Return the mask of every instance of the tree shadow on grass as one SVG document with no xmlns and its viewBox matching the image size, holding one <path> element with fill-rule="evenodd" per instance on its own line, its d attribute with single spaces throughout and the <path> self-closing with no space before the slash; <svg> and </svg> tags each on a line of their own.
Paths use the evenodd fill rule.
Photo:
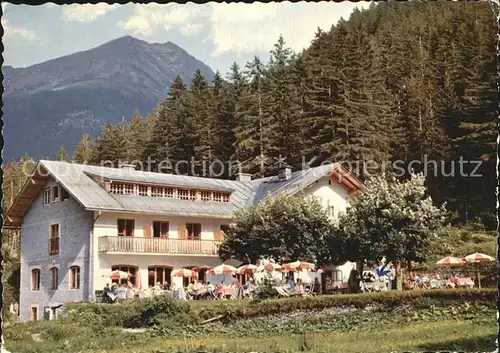
<svg viewBox="0 0 500 353">
<path fill-rule="evenodd" d="M 438 343 L 431 343 L 420 345 L 419 344 L 418 349 L 422 349 L 428 351 L 442 351 L 444 350 L 449 351 L 482 352 L 492 352 L 496 350 L 495 340 L 497 336 L 493 335 L 486 335 L 482 337 L 457 339 L 453 340 L 444 340 Z"/>
</svg>

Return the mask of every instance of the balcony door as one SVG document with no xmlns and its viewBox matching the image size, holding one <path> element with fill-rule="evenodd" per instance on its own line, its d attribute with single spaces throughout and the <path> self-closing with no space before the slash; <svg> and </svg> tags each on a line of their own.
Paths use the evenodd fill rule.
<svg viewBox="0 0 500 353">
<path fill-rule="evenodd" d="M 134 236 L 135 220 L 131 219 L 117 219 L 118 236 L 123 236 L 130 237 Z"/>
<path fill-rule="evenodd" d="M 201 238 L 201 224 L 199 223 L 189 223 L 187 224 L 186 225 L 187 235 L 187 239 L 190 240 L 200 240 Z"/>
<path fill-rule="evenodd" d="M 133 240 L 135 225 L 135 221 L 132 219 L 117 219 L 118 237 L 118 248 L 122 251 L 130 252 L 134 250 L 134 244 Z"/>
<path fill-rule="evenodd" d="M 169 230 L 169 224 L 168 222 L 160 221 L 154 221 L 153 224 L 153 237 L 156 238 L 168 238 Z"/>
</svg>

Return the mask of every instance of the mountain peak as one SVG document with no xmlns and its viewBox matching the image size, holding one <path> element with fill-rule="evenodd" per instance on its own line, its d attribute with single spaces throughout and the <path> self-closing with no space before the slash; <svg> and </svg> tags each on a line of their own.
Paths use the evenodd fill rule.
<svg viewBox="0 0 500 353">
<path fill-rule="evenodd" d="M 8 142 L 4 151 L 4 159 L 18 158 L 25 152 L 36 158 L 40 157 L 39 153 L 54 155 L 61 144 L 72 150 L 84 132 L 97 137 L 104 122 L 110 120 L 114 123 L 118 121 L 118 117 L 131 116 L 136 109 L 146 115 L 168 95 L 169 87 L 179 74 L 188 83 L 199 68 L 208 81 L 212 81 L 214 73 L 209 67 L 172 42 L 151 44 L 128 35 L 118 38 L 94 48 L 54 59 L 25 68 L 15 69 L 8 66 L 3 66 L 4 80 L 4 118 L 6 122 L 4 133 Z"/>
</svg>

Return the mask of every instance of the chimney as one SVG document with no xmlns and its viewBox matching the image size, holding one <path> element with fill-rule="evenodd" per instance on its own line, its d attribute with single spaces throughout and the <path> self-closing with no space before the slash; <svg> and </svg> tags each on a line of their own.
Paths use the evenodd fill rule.
<svg viewBox="0 0 500 353">
<path fill-rule="evenodd" d="M 292 170 L 290 166 L 285 166 L 282 168 L 280 168 L 279 173 L 279 180 L 281 181 L 285 181 L 290 179 L 291 178 Z"/>
<path fill-rule="evenodd" d="M 252 179 L 252 174 L 244 173 L 237 173 L 236 175 L 236 179 L 237 181 L 250 182 Z"/>
<path fill-rule="evenodd" d="M 135 171 L 136 167 L 134 164 L 120 164 L 119 167 L 121 169 L 129 171 Z"/>
</svg>

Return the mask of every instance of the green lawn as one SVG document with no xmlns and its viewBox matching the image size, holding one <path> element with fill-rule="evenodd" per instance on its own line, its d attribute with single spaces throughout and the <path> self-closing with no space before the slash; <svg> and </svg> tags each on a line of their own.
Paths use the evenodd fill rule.
<svg viewBox="0 0 500 353">
<path fill-rule="evenodd" d="M 196 352 L 202 347 L 217 352 L 217 347 L 222 352 L 271 352 L 275 353 L 308 352 L 314 353 L 325 352 L 353 353 L 372 352 L 448 350 L 453 351 L 494 351 L 495 345 L 496 326 L 492 325 L 490 327 L 469 322 L 451 321 L 443 322 L 410 324 L 397 328 L 365 332 L 337 333 L 312 333 L 301 335 L 292 335 L 282 334 L 265 338 L 253 337 L 234 338 L 230 337 L 208 337 L 200 339 L 171 340 L 157 339 L 144 346 L 126 350 L 122 348 L 106 351 L 110 353 L 127 352 L 141 353 L 152 352 Z"/>
</svg>

